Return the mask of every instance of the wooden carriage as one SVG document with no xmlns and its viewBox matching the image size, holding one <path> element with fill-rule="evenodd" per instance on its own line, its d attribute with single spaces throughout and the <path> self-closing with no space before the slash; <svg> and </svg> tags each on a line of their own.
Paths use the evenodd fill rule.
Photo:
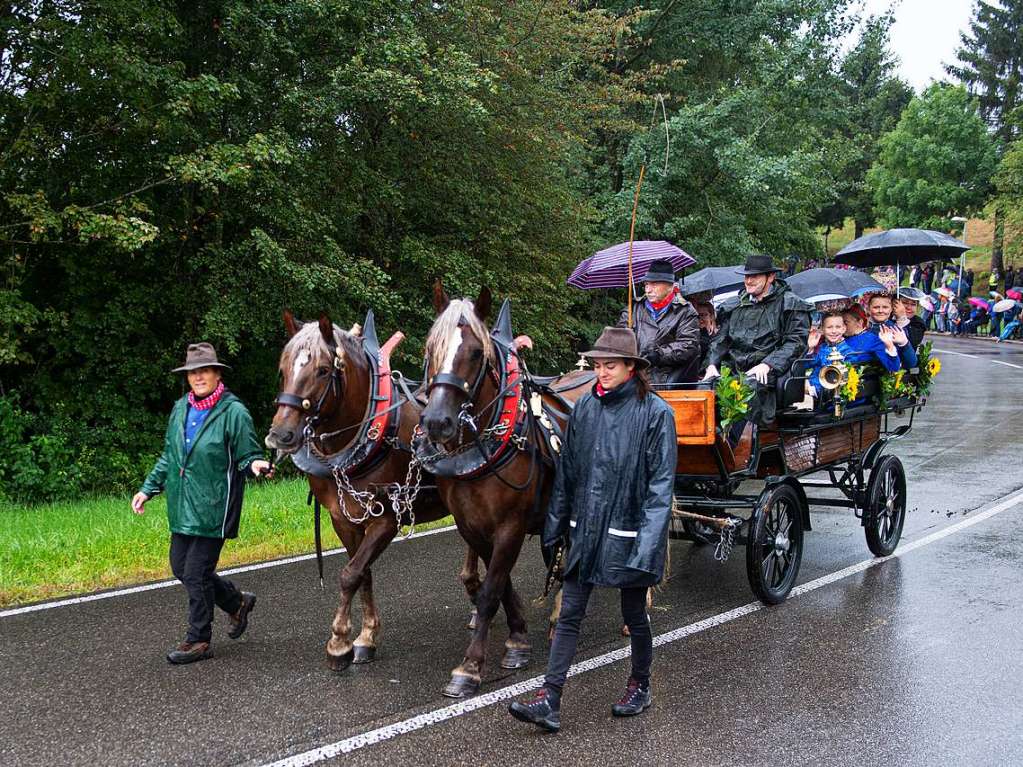
<svg viewBox="0 0 1023 767">
<path fill-rule="evenodd" d="M 714 390 L 701 384 L 657 391 L 673 408 L 678 446 L 672 536 L 716 546 L 715 557 L 722 561 L 728 557 L 734 544 L 745 544 L 747 573 L 753 592 L 768 605 L 783 602 L 797 580 L 805 531 L 811 530 L 810 505 L 851 508 L 864 527 L 868 548 L 877 556 L 887 556 L 895 550 L 901 536 L 906 507 L 906 475 L 898 457 L 882 454 L 887 445 L 910 431 L 914 414 L 925 402 L 910 397 L 891 400 L 882 408 L 872 404 L 847 408 L 839 419 L 829 412 L 780 410 L 776 423 L 758 430 L 749 423 L 739 438 L 730 441 L 716 422 Z M 807 497 L 807 489 L 837 489 L 833 497 Z M 893 427 L 889 419 L 908 418 L 907 422 Z M 755 492 L 741 492 L 751 483 Z"/>
</svg>

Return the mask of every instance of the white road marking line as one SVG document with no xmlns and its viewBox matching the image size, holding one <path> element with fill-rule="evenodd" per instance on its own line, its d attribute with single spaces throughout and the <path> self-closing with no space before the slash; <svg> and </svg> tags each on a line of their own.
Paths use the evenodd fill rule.
<svg viewBox="0 0 1023 767">
<path fill-rule="evenodd" d="M 992 362 L 992 363 L 1006 366 L 1018 369 L 1023 369 L 1023 366 L 1012 363 L 1005 362 L 1000 360 L 993 360 L 993 359 L 988 361 Z"/>
<path fill-rule="evenodd" d="M 79 604 L 181 585 L 175 578 L 154 583 L 46 602 L 8 609 L 0 611 L 0 618 L 10 617 L 22 614 Z M 237 567 L 221 571 L 220 575 L 231 575 L 260 570 L 315 559 L 315 554 L 307 554 Z M 456 529 L 454 525 L 420 532 L 406 538 L 396 537 L 393 542 L 421 538 Z M 345 552 L 343 547 L 323 551 L 324 558 Z"/>
<path fill-rule="evenodd" d="M 539 687 L 543 681 L 542 675 L 462 701 L 420 714 L 411 718 L 358 734 L 340 741 L 275 761 L 263 767 L 304 767 L 370 746 L 473 712 L 524 694 Z M 868 559 L 794 588 L 790 594 L 790 600 L 814 591 L 842 579 L 906 554 L 980 523 L 1023 502 L 1023 491 L 1017 491 L 994 506 L 983 511 L 971 513 L 968 518 L 904 545 L 889 557 Z M 757 601 L 730 610 L 656 636 L 653 641 L 655 647 L 672 643 L 764 609 L 764 605 Z M 631 653 L 630 647 L 624 647 L 572 665 L 568 676 L 574 676 L 626 659 Z"/>
<path fill-rule="evenodd" d="M 976 355 L 968 354 L 947 349 L 933 347 L 933 351 L 960 356 L 966 357 L 974 359 L 983 359 Z"/>
</svg>

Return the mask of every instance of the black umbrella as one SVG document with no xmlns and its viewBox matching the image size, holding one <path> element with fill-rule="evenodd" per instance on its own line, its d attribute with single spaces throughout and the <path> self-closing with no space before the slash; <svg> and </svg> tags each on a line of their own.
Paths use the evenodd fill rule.
<svg viewBox="0 0 1023 767">
<path fill-rule="evenodd" d="M 679 281 L 680 292 L 685 296 L 705 292 L 711 292 L 716 294 L 736 290 L 743 287 L 743 275 L 736 273 L 740 266 L 727 266 L 723 267 L 706 267 L 699 270 Z"/>
<path fill-rule="evenodd" d="M 911 265 L 933 260 L 957 258 L 969 248 L 965 243 L 947 234 L 930 230 L 906 228 L 889 230 L 866 235 L 855 240 L 840 250 L 834 257 L 833 262 L 860 267 L 888 265 Z"/>
<path fill-rule="evenodd" d="M 852 297 L 868 292 L 885 292 L 885 287 L 865 273 L 851 269 L 817 268 L 801 272 L 789 277 L 786 281 L 794 293 L 805 300 L 812 302 Z"/>
</svg>

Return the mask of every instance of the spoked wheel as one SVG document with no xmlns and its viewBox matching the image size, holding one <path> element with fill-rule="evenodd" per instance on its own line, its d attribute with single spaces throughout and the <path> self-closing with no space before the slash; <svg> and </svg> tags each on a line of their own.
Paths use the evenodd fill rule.
<svg viewBox="0 0 1023 767">
<path fill-rule="evenodd" d="M 867 503 L 864 513 L 865 533 L 868 547 L 875 556 L 888 556 L 894 552 L 900 540 L 905 518 L 907 497 L 906 480 L 903 466 L 898 457 L 889 455 L 883 457 L 871 472 L 867 489 Z"/>
<path fill-rule="evenodd" d="M 764 490 L 750 519 L 749 537 L 746 548 L 747 574 L 754 594 L 766 604 L 778 604 L 785 600 L 794 584 L 800 567 L 803 543 L 803 512 L 801 500 L 793 488 L 785 484 L 776 484 Z"/>
</svg>

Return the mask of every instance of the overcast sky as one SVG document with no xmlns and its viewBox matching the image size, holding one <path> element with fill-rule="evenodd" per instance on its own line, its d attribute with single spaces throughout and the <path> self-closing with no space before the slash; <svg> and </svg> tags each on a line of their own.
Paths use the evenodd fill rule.
<svg viewBox="0 0 1023 767">
<path fill-rule="evenodd" d="M 945 79 L 943 64 L 956 62 L 955 51 L 959 44 L 959 33 L 968 27 L 974 0 L 863 0 L 863 6 L 868 14 L 880 14 L 892 6 L 896 6 L 894 26 L 891 31 L 891 48 L 900 60 L 899 76 L 908 81 L 918 93 L 933 80 Z"/>
</svg>

